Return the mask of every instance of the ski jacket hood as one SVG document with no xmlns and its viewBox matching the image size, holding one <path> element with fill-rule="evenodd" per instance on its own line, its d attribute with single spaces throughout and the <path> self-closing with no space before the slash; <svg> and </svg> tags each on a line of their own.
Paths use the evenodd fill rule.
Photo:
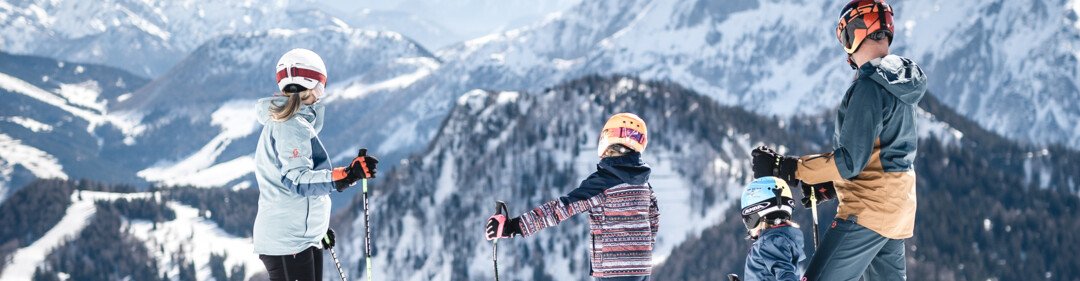
<svg viewBox="0 0 1080 281">
<path fill-rule="evenodd" d="M 324 118 L 322 118 L 325 108 L 322 104 L 317 103 L 312 105 L 308 105 L 302 104 L 300 108 L 296 113 L 300 118 L 308 122 L 317 132 L 321 132 Z M 276 96 L 274 97 L 264 98 L 257 100 L 256 105 L 257 120 L 260 124 L 265 125 L 273 121 L 271 115 L 271 107 L 287 103 L 288 97 Z"/>
<path fill-rule="evenodd" d="M 889 93 L 896 97 L 905 104 L 916 105 L 924 95 L 927 87 L 925 75 L 919 67 L 909 59 L 895 55 L 889 55 L 884 57 L 872 60 L 860 67 L 859 72 L 860 78 L 868 78 L 877 83 Z"/>
<path fill-rule="evenodd" d="M 642 161 L 640 152 L 632 152 L 621 156 L 603 158 L 598 165 L 599 168 L 611 173 L 625 183 L 635 185 L 641 185 L 648 181 L 651 171 L 650 167 Z"/>
<path fill-rule="evenodd" d="M 755 240 L 746 258 L 744 270 L 744 281 L 773 280 L 799 280 L 805 269 L 799 265 L 807 258 L 803 252 L 803 234 L 799 229 L 791 226 L 782 226 L 763 230 L 759 238 Z"/>
</svg>

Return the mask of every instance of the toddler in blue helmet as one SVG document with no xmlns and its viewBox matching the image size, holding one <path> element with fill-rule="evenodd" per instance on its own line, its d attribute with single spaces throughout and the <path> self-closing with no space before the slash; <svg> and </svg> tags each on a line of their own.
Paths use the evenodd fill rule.
<svg viewBox="0 0 1080 281">
<path fill-rule="evenodd" d="M 741 217 L 748 231 L 749 240 L 754 241 L 745 261 L 744 276 L 743 280 L 751 281 L 760 280 L 799 280 L 804 270 L 799 266 L 805 258 L 803 251 L 803 235 L 796 224 L 791 220 L 794 203 L 791 190 L 784 180 L 774 177 L 762 177 L 756 179 L 745 188 L 741 198 Z"/>
</svg>

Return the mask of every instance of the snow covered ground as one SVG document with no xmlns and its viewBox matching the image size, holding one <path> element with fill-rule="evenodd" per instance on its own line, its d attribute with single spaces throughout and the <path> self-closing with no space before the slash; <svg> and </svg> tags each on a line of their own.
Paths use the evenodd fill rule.
<svg viewBox="0 0 1080 281">
<path fill-rule="evenodd" d="M 37 267 L 53 249 L 80 233 L 96 212 L 93 197 L 83 197 L 83 200 L 78 200 L 78 193 L 73 193 L 71 197 L 72 203 L 68 208 L 60 222 L 32 244 L 16 251 L 12 256 L 12 262 L 4 267 L 0 280 L 31 280 Z"/>
<path fill-rule="evenodd" d="M 245 266 L 245 279 L 264 271 L 262 263 L 254 253 L 251 239 L 235 236 L 227 233 L 207 218 L 200 217 L 198 209 L 175 202 L 167 202 L 166 206 L 172 209 L 177 215 L 175 220 L 159 223 L 155 227 L 153 222 L 142 220 L 129 221 L 130 234 L 145 243 L 148 249 L 158 260 L 160 266 L 172 276 L 177 276 L 179 265 L 172 257 L 174 253 L 183 252 L 195 265 L 198 280 L 212 280 L 209 258 L 211 253 L 226 255 L 224 265 L 227 271 L 234 266 Z M 72 203 L 59 223 L 31 245 L 17 250 L 13 255 L 12 262 L 4 267 L 0 280 L 31 280 L 35 270 L 52 250 L 71 239 L 83 230 L 96 212 L 95 201 L 112 201 L 122 199 L 138 199 L 155 198 L 162 201 L 160 194 L 146 192 L 134 193 L 121 193 L 90 191 L 77 191 L 71 195 Z M 209 217 L 214 214 L 202 214 Z"/>
<path fill-rule="evenodd" d="M 158 257 L 159 267 L 169 271 L 170 276 L 177 276 L 180 263 L 167 253 L 183 252 L 190 262 L 194 263 L 198 280 L 212 280 L 211 271 L 209 263 L 211 254 L 225 255 L 224 268 L 228 271 L 235 266 L 243 266 L 245 270 L 245 280 L 258 273 L 263 271 L 263 265 L 254 252 L 251 238 L 237 237 L 226 232 L 209 219 L 200 217 L 198 209 L 185 205 L 173 202 L 168 202 L 167 206 L 176 212 L 176 220 L 158 223 L 156 229 L 153 222 L 140 220 L 131 221 L 130 226 L 132 235 L 145 242 L 147 248 Z M 162 248 L 165 252 L 161 253 Z"/>
</svg>

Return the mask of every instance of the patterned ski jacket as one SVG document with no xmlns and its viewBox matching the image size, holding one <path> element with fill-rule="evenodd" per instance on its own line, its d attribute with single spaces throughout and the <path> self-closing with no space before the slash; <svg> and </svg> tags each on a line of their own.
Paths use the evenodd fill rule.
<svg viewBox="0 0 1080 281">
<path fill-rule="evenodd" d="M 651 274 L 651 257 L 659 222 L 659 212 L 654 194 L 648 182 L 650 167 L 641 160 L 638 152 L 622 156 L 603 158 L 597 166 L 597 170 L 567 195 L 546 203 L 520 216 L 520 224 L 523 236 L 528 237 L 544 228 L 553 226 L 579 213 L 588 212 L 591 232 L 591 263 L 592 277 L 647 276 Z"/>
<path fill-rule="evenodd" d="M 800 265 L 806 258 L 803 252 L 803 235 L 801 231 L 794 227 L 786 225 L 763 230 L 757 240 L 755 240 L 746 258 L 743 279 L 745 281 L 764 281 L 768 280 L 789 281 L 798 281 L 804 270 Z"/>
<path fill-rule="evenodd" d="M 329 225 L 331 204 L 328 193 L 334 189 L 331 177 L 331 163 L 317 135 L 322 128 L 323 110 L 322 105 L 302 106 L 293 118 L 283 121 L 270 121 L 269 108 L 271 104 L 283 104 L 286 99 L 282 97 L 261 99 L 257 103 L 258 120 L 263 126 L 257 146 L 254 159 L 256 167 L 255 174 L 259 189 L 258 209 L 253 228 L 254 253 L 268 255 L 291 255 L 313 246 L 321 248 L 320 240 L 325 234 Z"/>
<path fill-rule="evenodd" d="M 863 64 L 857 71 L 857 77 L 852 83 L 845 95 L 836 116 L 833 152 L 822 155 L 803 157 L 796 172 L 796 178 L 810 184 L 831 181 L 835 183 L 839 204 L 836 218 L 845 219 L 855 216 L 859 224 L 889 239 L 905 239 L 913 236 L 916 208 L 916 177 L 913 165 L 917 154 L 918 131 L 916 121 L 916 106 L 925 93 L 927 77 L 915 63 L 908 59 L 893 55 L 889 55 Z"/>
</svg>

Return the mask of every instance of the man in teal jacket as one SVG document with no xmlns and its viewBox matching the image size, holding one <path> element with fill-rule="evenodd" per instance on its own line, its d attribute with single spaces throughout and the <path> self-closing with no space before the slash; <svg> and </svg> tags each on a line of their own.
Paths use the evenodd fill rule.
<svg viewBox="0 0 1080 281">
<path fill-rule="evenodd" d="M 916 209 L 915 174 L 913 164 L 915 160 L 918 140 L 916 121 L 917 104 L 926 91 L 926 76 L 918 66 L 909 59 L 888 54 L 893 37 L 892 10 L 883 0 L 853 0 L 843 9 L 836 33 L 849 56 L 848 62 L 856 71 L 856 76 L 841 102 L 836 119 L 833 152 L 800 157 L 786 157 L 766 148 L 753 150 L 755 177 L 773 175 L 791 182 L 799 180 L 807 184 L 803 189 L 804 197 L 813 191 L 819 200 L 839 199 L 837 214 L 807 269 L 804 280 L 857 280 L 860 276 L 868 280 L 906 280 L 904 240 L 913 236 Z"/>
</svg>

